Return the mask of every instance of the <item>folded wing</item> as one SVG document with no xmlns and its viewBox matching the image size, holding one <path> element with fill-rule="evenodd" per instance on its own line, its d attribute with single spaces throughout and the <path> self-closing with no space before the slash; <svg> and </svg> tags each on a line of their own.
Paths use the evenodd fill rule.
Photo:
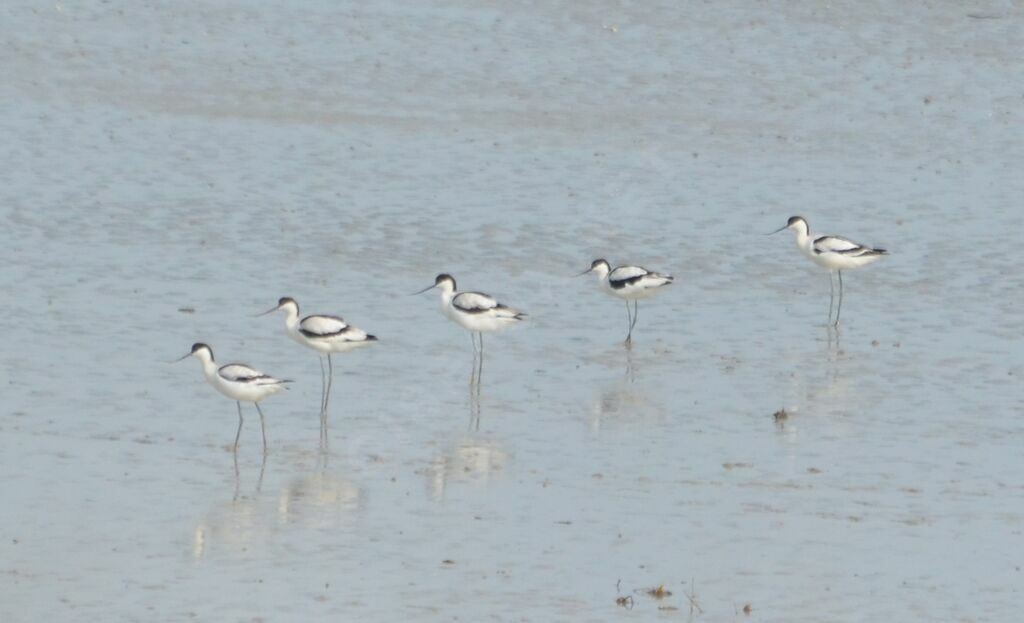
<svg viewBox="0 0 1024 623">
<path fill-rule="evenodd" d="M 476 292 L 464 292 L 455 296 L 452 301 L 452 305 L 459 310 L 471 314 L 485 313 L 498 308 L 499 304 L 494 298 L 482 293 Z"/>
<path fill-rule="evenodd" d="M 229 364 L 219 368 L 219 375 L 226 380 L 237 383 L 250 383 L 258 385 L 274 385 L 289 382 L 280 380 L 265 374 L 249 366 L 242 364 Z"/>
<path fill-rule="evenodd" d="M 813 247 L 814 252 L 818 254 L 832 253 L 852 257 L 858 257 L 868 255 L 883 255 L 887 252 L 883 249 L 874 249 L 839 236 L 823 236 L 814 240 Z"/>
</svg>

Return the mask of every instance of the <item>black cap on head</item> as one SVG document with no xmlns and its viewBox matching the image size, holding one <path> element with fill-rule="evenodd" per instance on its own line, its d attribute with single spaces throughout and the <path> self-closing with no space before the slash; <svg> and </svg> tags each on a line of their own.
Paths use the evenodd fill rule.
<svg viewBox="0 0 1024 623">
<path fill-rule="evenodd" d="M 435 281 L 435 285 L 439 284 L 444 281 L 448 281 L 455 282 L 454 278 L 450 274 L 443 273 L 436 276 Z"/>
<path fill-rule="evenodd" d="M 296 304 L 297 305 L 296 301 L 292 298 L 290 297 L 283 297 L 279 299 L 278 304 L 279 307 L 283 306 L 290 303 L 292 304 Z"/>
<path fill-rule="evenodd" d="M 791 226 L 798 222 L 807 222 L 800 216 L 793 216 L 788 219 L 787 226 Z"/>
<path fill-rule="evenodd" d="M 605 259 L 601 258 L 600 259 L 596 259 L 592 262 L 591 269 L 595 268 L 600 265 L 605 264 L 603 265 L 608 265 L 608 263 Z"/>
<path fill-rule="evenodd" d="M 211 350 L 209 346 L 204 343 L 194 343 L 191 349 L 191 355 L 199 351 L 204 349 Z"/>
</svg>

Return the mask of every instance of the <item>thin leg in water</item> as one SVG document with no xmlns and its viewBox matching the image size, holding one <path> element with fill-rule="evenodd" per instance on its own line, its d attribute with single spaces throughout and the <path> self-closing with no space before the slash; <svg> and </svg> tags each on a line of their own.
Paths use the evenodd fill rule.
<svg viewBox="0 0 1024 623">
<path fill-rule="evenodd" d="M 264 453 L 261 464 L 259 476 L 257 481 L 256 490 L 257 493 L 260 492 L 264 476 L 267 459 L 267 455 L 268 454 Z"/>
<path fill-rule="evenodd" d="M 829 309 L 828 322 L 831 323 L 832 319 L 833 308 L 834 302 L 834 281 L 832 275 L 832 271 L 829 271 L 830 287 L 830 305 Z"/>
<path fill-rule="evenodd" d="M 631 327 L 630 329 L 634 328 L 637 322 L 638 318 L 638 300 L 634 300 L 633 314 Z"/>
<path fill-rule="evenodd" d="M 481 399 L 482 377 L 483 362 L 484 358 L 483 341 L 483 333 L 479 334 L 480 351 L 476 371 L 476 384 L 474 388 L 471 388 L 471 398 L 473 419 L 472 426 L 473 430 L 479 430 L 481 408 L 480 403 Z"/>
<path fill-rule="evenodd" d="M 323 357 L 318 354 L 318 360 L 320 364 L 321 369 L 322 387 L 320 412 L 322 416 L 325 411 L 325 404 L 327 381 L 326 372 L 323 363 Z"/>
<path fill-rule="evenodd" d="M 324 414 L 326 414 L 333 382 L 333 364 L 331 354 L 327 353 L 328 369 L 327 384 L 324 402 Z"/>
<path fill-rule="evenodd" d="M 235 486 L 234 491 L 233 500 L 237 501 L 240 493 L 240 473 L 238 463 L 238 458 L 237 451 L 233 453 L 233 459 L 235 482 Z"/>
<path fill-rule="evenodd" d="M 236 401 L 238 411 L 239 421 L 239 425 L 236 434 L 236 438 L 234 442 L 233 451 L 237 452 L 239 441 L 243 423 L 243 418 L 242 414 L 240 401 Z"/>
<path fill-rule="evenodd" d="M 480 350 L 478 367 L 477 374 L 477 392 L 479 397 L 479 390 L 482 378 L 482 371 L 484 355 L 483 336 L 482 332 L 479 334 Z"/>
<path fill-rule="evenodd" d="M 625 341 L 627 344 L 631 342 L 631 334 L 633 326 L 633 321 L 631 308 L 628 299 L 624 302 L 626 303 L 628 320 L 628 330 L 627 337 Z"/>
<path fill-rule="evenodd" d="M 470 335 L 473 347 L 473 356 L 471 372 L 470 385 L 471 388 L 475 386 L 476 382 L 477 361 L 478 355 L 476 340 L 476 332 L 470 332 Z"/>
<path fill-rule="evenodd" d="M 839 298 L 834 325 L 832 325 L 838 327 L 843 299 L 843 286 L 842 275 L 841 271 L 837 271 L 838 275 L 839 285 Z"/>
<path fill-rule="evenodd" d="M 264 454 L 267 452 L 267 444 L 265 432 L 265 426 L 264 415 L 257 401 L 254 405 L 255 405 L 260 417 L 262 435 L 263 439 Z"/>
</svg>

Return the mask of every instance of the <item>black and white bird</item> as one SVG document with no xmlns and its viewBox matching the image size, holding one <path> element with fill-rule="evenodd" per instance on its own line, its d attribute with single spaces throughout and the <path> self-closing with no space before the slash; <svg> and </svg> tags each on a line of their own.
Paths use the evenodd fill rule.
<svg viewBox="0 0 1024 623">
<path fill-rule="evenodd" d="M 436 277 L 434 284 L 414 294 L 420 294 L 436 287 L 441 293 L 441 310 L 446 317 L 480 338 L 480 353 L 483 349 L 483 332 L 497 331 L 516 324 L 525 319 L 527 314 L 500 303 L 491 296 L 478 292 L 458 292 L 455 279 L 449 274 L 441 274 Z"/>
<path fill-rule="evenodd" d="M 263 316 L 279 310 L 285 311 L 285 323 L 287 334 L 295 341 L 319 353 L 322 377 L 321 416 L 326 414 L 333 380 L 333 363 L 331 357 L 332 353 L 342 353 L 365 346 L 377 341 L 377 337 L 349 324 L 340 316 L 320 315 L 308 315 L 300 319 L 298 303 L 291 297 L 281 297 L 276 306 L 259 315 Z M 327 356 L 328 369 L 325 376 L 322 354 Z"/>
<path fill-rule="evenodd" d="M 591 273 L 597 274 L 602 290 L 611 295 L 626 300 L 629 327 L 625 343 L 631 343 L 631 333 L 637 321 L 638 300 L 648 298 L 655 294 L 662 288 L 672 283 L 674 279 L 671 275 L 653 272 L 639 266 L 620 266 L 612 269 L 606 259 L 595 259 L 588 270 L 583 271 L 580 275 Z M 631 311 L 629 301 L 633 301 L 633 307 Z"/>
<path fill-rule="evenodd" d="M 788 223 L 771 234 L 777 233 L 789 228 L 795 233 L 797 246 L 804 254 L 816 264 L 828 270 L 830 275 L 830 297 L 829 322 L 834 326 L 838 326 L 843 298 L 843 290 L 842 271 L 857 269 L 873 263 L 889 253 L 884 249 L 870 247 L 839 236 L 826 235 L 822 236 L 812 236 L 807 222 L 802 216 L 793 216 L 788 219 Z M 833 323 L 832 313 L 835 295 L 832 273 L 837 273 L 839 282 L 839 300 Z"/>
<path fill-rule="evenodd" d="M 291 380 L 281 380 L 261 372 L 245 364 L 233 363 L 217 368 L 211 348 L 203 343 L 195 343 L 190 352 L 178 359 L 180 361 L 191 356 L 196 357 L 202 364 L 204 374 L 209 383 L 221 393 L 236 401 L 239 419 L 238 429 L 233 448 L 237 450 L 243 422 L 241 402 L 252 402 L 259 413 L 265 453 L 267 449 L 264 415 L 259 405 L 263 399 L 287 389 L 286 385 Z"/>
</svg>

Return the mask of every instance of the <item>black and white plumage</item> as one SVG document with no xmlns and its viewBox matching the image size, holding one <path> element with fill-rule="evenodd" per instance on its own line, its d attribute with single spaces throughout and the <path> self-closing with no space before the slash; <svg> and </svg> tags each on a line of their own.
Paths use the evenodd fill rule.
<svg viewBox="0 0 1024 623">
<path fill-rule="evenodd" d="M 598 277 L 602 289 L 609 294 L 626 300 L 629 328 L 625 342 L 630 343 L 632 330 L 635 326 L 638 309 L 638 300 L 651 297 L 662 288 L 673 283 L 674 279 L 671 275 L 650 271 L 640 266 L 625 265 L 612 269 L 609 263 L 603 259 L 598 259 L 593 261 L 590 268 L 580 274 L 595 273 Z M 634 302 L 631 311 L 629 303 L 630 299 Z"/>
<path fill-rule="evenodd" d="M 341 316 L 323 315 L 308 315 L 300 319 L 298 303 L 292 297 L 281 297 L 276 306 L 260 315 L 268 314 L 280 310 L 285 312 L 285 324 L 288 335 L 298 343 L 324 354 L 344 352 L 378 341 L 375 336 L 349 324 Z"/>
<path fill-rule="evenodd" d="M 268 397 L 287 389 L 286 384 L 292 381 L 273 377 L 245 364 L 235 363 L 217 367 L 210 347 L 202 343 L 195 343 L 189 353 L 178 360 L 193 356 L 201 361 L 204 374 L 210 384 L 221 393 L 235 400 L 238 408 L 239 424 L 233 448 L 237 450 L 242 424 L 241 401 L 254 403 L 260 416 L 265 452 L 267 448 L 263 413 L 258 403 Z"/>
<path fill-rule="evenodd" d="M 497 318 L 510 318 L 514 320 L 522 320 L 526 315 L 500 303 L 488 295 L 477 292 L 462 292 L 452 297 L 451 304 L 455 310 L 471 315 L 490 316 Z"/>
<path fill-rule="evenodd" d="M 813 240 L 812 249 L 815 256 L 820 259 L 822 264 L 827 268 L 834 265 L 836 270 L 858 268 L 874 261 L 881 256 L 888 254 L 887 250 L 869 247 L 839 236 L 821 236 Z"/>
<path fill-rule="evenodd" d="M 616 296 L 633 300 L 652 296 L 658 288 L 670 284 L 673 280 L 672 276 L 649 271 L 641 266 L 620 266 L 610 271 L 607 276 L 607 285 Z"/>
<path fill-rule="evenodd" d="M 326 435 L 324 416 L 327 410 L 333 378 L 333 365 L 331 354 L 346 352 L 377 342 L 377 337 L 349 324 L 341 316 L 323 315 L 309 315 L 300 319 L 299 304 L 291 297 L 281 297 L 276 306 L 263 314 L 267 314 L 280 310 L 285 312 L 285 324 L 288 335 L 295 341 L 327 357 L 328 371 L 324 372 L 322 359 L 320 360 L 322 373 L 321 419 L 321 434 Z"/>
<path fill-rule="evenodd" d="M 772 233 L 788 229 L 795 233 L 798 248 L 812 261 L 830 272 L 830 287 L 832 294 L 830 299 L 829 322 L 834 326 L 838 325 L 843 296 L 842 271 L 858 269 L 873 263 L 889 253 L 884 249 L 876 248 L 861 244 L 844 237 L 831 235 L 812 236 L 805 218 L 798 216 L 788 218 L 787 224 Z M 837 273 L 840 286 L 839 301 L 834 322 L 831 320 L 835 297 L 834 286 L 831 276 L 833 272 Z"/>
<path fill-rule="evenodd" d="M 255 386 L 268 385 L 274 385 L 289 382 L 287 381 L 280 381 L 253 368 L 244 364 L 239 364 L 235 363 L 222 366 L 218 369 L 219 376 L 225 380 L 234 383 L 247 384 L 251 384 Z"/>
<path fill-rule="evenodd" d="M 526 319 L 527 314 L 499 302 L 495 298 L 480 292 L 458 292 L 455 280 L 450 274 L 440 274 L 436 276 L 434 284 L 414 294 L 419 294 L 435 288 L 440 289 L 441 310 L 445 317 L 471 332 L 471 337 L 473 341 L 474 357 L 479 353 L 480 368 L 474 368 L 475 382 L 479 384 L 479 376 L 482 372 L 483 333 L 501 330 L 514 325 Z M 477 336 L 479 340 L 479 349 L 477 345 Z"/>
<path fill-rule="evenodd" d="M 297 329 L 300 334 L 310 342 L 309 346 L 321 352 L 342 352 L 377 341 L 376 336 L 368 334 L 364 331 L 347 323 L 343 318 L 335 316 L 317 315 L 310 315 L 298 322 Z"/>
<path fill-rule="evenodd" d="M 487 294 L 476 292 L 458 292 L 454 278 L 447 274 L 440 274 L 435 279 L 435 283 L 420 292 L 435 288 L 441 290 L 441 301 L 442 313 L 453 322 L 474 333 L 504 329 L 525 319 L 527 314 L 503 304 Z"/>
</svg>

